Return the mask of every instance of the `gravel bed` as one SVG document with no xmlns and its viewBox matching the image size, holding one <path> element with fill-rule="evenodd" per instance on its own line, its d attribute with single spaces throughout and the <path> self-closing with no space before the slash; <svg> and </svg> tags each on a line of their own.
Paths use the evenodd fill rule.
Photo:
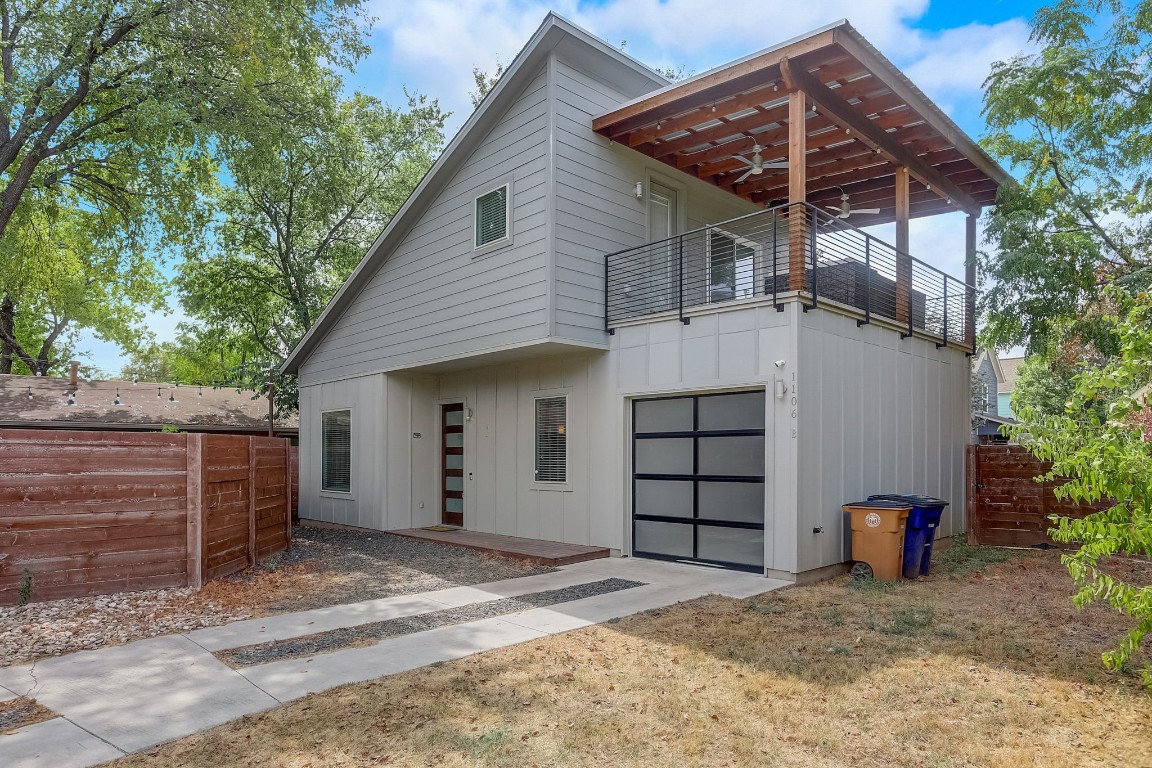
<svg viewBox="0 0 1152 768">
<path fill-rule="evenodd" d="M 57 714 L 39 704 L 33 699 L 21 696 L 0 703 L 0 734 L 25 726 L 57 717 Z"/>
<path fill-rule="evenodd" d="M 266 609 L 271 613 L 291 612 L 386 597 L 424 592 L 552 572 L 555 568 L 487 554 L 463 548 L 432 543 L 377 531 L 355 531 L 322 527 L 300 526 L 295 531 L 292 549 L 281 555 L 275 567 L 307 565 L 314 580 L 324 582 L 321 589 L 307 589 L 307 580 L 301 578 L 301 592 L 270 601 Z"/>
<path fill-rule="evenodd" d="M 0 607 L 0 667 L 157 636 L 184 632 L 256 617 L 546 573 L 555 569 L 456 547 L 435 544 L 379 532 L 297 526 L 291 549 L 260 565 L 206 584 L 201 591 L 181 588 L 115 594 Z"/>
<path fill-rule="evenodd" d="M 406 617 L 347 627 L 281 641 L 273 641 L 217 652 L 216 656 L 234 668 L 239 668 L 334 651 L 442 627 L 510 614 L 529 609 L 544 607 L 642 586 L 645 583 L 616 578 L 611 578 L 569 587 L 538 592 L 515 597 L 482 602 Z"/>
</svg>

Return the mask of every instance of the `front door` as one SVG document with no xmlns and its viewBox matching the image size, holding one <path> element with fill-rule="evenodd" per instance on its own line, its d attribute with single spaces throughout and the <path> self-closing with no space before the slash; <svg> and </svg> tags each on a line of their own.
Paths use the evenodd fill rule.
<svg viewBox="0 0 1152 768">
<path fill-rule="evenodd" d="M 441 448 L 442 452 L 441 483 L 442 513 L 441 522 L 446 525 L 463 526 L 464 494 L 464 405 L 460 403 L 442 405 L 441 421 L 442 429 Z"/>
<path fill-rule="evenodd" d="M 647 266 L 653 285 L 657 287 L 647 295 L 647 310 L 654 312 L 670 310 L 678 307 L 677 277 L 680 255 L 678 241 L 671 240 L 678 232 L 678 198 L 674 189 L 654 181 L 649 184 L 648 210 L 649 241 L 652 245 L 649 254 L 650 262 Z"/>
</svg>

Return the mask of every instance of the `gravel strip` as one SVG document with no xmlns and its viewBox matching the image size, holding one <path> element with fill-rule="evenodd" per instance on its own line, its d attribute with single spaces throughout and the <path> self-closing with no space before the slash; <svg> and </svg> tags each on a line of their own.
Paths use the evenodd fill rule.
<svg viewBox="0 0 1152 768">
<path fill-rule="evenodd" d="M 464 549 L 415 540 L 376 531 L 297 526 L 291 549 L 245 571 L 207 583 L 201 591 L 181 588 L 76 598 L 17 606 L 0 606 L 0 667 L 153 637 L 227 624 L 237 620 L 496 581 L 551 572 L 552 568 Z"/>
<path fill-rule="evenodd" d="M 476 603 L 413 616 L 387 620 L 323 632 L 292 639 L 262 643 L 216 652 L 217 657 L 234 668 L 240 668 L 371 644 L 381 640 L 508 614 L 530 609 L 544 607 L 643 586 L 642 582 L 613 578 L 514 597 Z"/>
<path fill-rule="evenodd" d="M 47 708 L 39 704 L 33 699 L 22 696 L 0 703 L 0 734 L 28 725 L 59 717 L 58 715 Z"/>
</svg>

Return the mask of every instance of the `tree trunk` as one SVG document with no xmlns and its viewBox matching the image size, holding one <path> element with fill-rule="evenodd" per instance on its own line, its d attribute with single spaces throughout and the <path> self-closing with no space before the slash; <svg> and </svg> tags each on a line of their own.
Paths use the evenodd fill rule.
<svg viewBox="0 0 1152 768">
<path fill-rule="evenodd" d="M 10 296 L 6 292 L 0 304 L 0 374 L 12 374 L 14 349 L 9 339 L 14 337 L 14 304 Z"/>
</svg>

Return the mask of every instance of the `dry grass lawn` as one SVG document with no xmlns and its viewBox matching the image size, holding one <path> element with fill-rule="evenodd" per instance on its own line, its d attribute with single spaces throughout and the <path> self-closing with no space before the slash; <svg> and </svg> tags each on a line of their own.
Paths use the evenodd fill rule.
<svg viewBox="0 0 1152 768">
<path fill-rule="evenodd" d="M 855 586 L 846 579 L 779 591 L 746 601 L 710 597 L 583 630 L 321 694 L 116 762 L 115 766 L 283 766 L 287 768 L 410 766 L 914 766 L 937 768 L 965 766 L 1152 766 L 1152 699 L 1134 676 L 1103 672 L 1098 655 L 1122 633 L 1123 618 L 1099 608 L 1080 613 L 1069 602 L 1070 584 L 1054 553 L 1021 553 L 1000 564 L 1000 553 L 955 546 L 932 578 L 889 588 Z M 1128 562 L 1117 565 L 1152 582 L 1149 563 Z"/>
</svg>

